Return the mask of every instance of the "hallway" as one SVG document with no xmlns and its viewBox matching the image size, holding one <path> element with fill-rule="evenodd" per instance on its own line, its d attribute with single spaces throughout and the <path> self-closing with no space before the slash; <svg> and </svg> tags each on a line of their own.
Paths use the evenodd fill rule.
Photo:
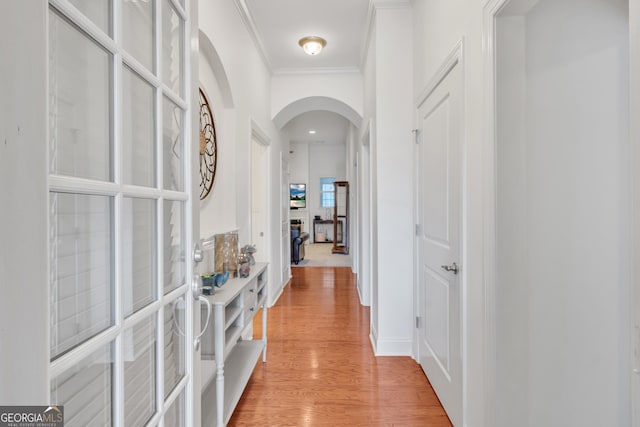
<svg viewBox="0 0 640 427">
<path fill-rule="evenodd" d="M 230 421 L 230 426 L 248 426 L 257 425 L 280 426 L 356 425 L 443 426 L 451 425 L 435 394 L 417 363 L 409 357 L 374 357 L 369 340 L 369 309 L 359 305 L 354 276 L 348 268 L 309 267 L 292 269 L 293 278 L 276 305 L 268 311 L 268 343 L 266 364 L 259 363 Z M 260 323 L 256 322 L 254 336 L 260 336 Z"/>
</svg>

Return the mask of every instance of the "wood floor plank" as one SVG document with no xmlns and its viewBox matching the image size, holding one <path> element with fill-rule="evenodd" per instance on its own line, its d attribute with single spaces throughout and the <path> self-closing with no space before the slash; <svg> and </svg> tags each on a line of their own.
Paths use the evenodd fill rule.
<svg viewBox="0 0 640 427">
<path fill-rule="evenodd" d="M 266 364 L 259 362 L 229 423 L 232 426 L 452 426 L 447 416 L 419 365 L 409 357 L 374 357 L 369 338 L 369 309 L 359 304 L 354 276 L 349 268 L 307 267 L 293 269 L 293 277 L 275 306 L 268 311 L 268 351 Z M 261 316 L 257 315 L 254 325 L 254 336 L 261 337 Z"/>
</svg>

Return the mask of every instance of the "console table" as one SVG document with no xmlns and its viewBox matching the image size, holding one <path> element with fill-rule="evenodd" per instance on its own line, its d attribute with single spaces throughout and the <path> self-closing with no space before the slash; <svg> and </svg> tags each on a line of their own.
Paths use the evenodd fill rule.
<svg viewBox="0 0 640 427">
<path fill-rule="evenodd" d="M 333 233 L 333 220 L 329 219 L 313 219 L 313 239 L 314 243 L 332 243 L 336 236 L 332 235 L 332 239 L 328 239 L 324 242 L 318 242 L 314 239 L 316 239 L 316 231 L 317 233 L 316 227 L 318 224 L 323 225 L 330 225 L 332 226 L 327 228 Z M 338 232 L 337 241 L 342 242 L 343 225 L 342 221 L 338 221 Z"/>
<path fill-rule="evenodd" d="M 267 328 L 267 263 L 257 263 L 252 266 L 249 277 L 229 279 L 227 283 L 219 288 L 215 288 L 215 294 L 207 297 L 212 306 L 212 324 L 202 337 L 202 382 L 201 387 L 202 425 L 224 427 L 229 420 L 262 352 L 262 362 L 266 362 Z M 262 336 L 261 340 L 243 339 L 243 333 L 248 329 L 260 307 L 262 308 Z M 206 309 L 203 309 L 203 323 L 206 316 Z"/>
</svg>

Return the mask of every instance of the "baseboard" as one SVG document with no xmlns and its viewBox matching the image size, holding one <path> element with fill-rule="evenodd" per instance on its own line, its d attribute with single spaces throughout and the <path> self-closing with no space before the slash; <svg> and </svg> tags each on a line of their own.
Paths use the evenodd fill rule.
<svg viewBox="0 0 640 427">
<path fill-rule="evenodd" d="M 407 356 L 412 357 L 412 341 L 409 339 L 386 339 L 378 338 L 374 345 L 374 354 L 377 356 Z"/>
<path fill-rule="evenodd" d="M 372 347 L 375 356 L 376 353 L 377 355 L 377 331 L 372 323 L 370 329 L 370 334 L 369 336 Z"/>
<path fill-rule="evenodd" d="M 267 306 L 269 307 L 269 308 L 274 306 L 282 294 L 285 286 L 286 286 L 286 284 L 282 286 L 281 286 L 277 292 L 276 296 L 268 302 Z"/>
</svg>

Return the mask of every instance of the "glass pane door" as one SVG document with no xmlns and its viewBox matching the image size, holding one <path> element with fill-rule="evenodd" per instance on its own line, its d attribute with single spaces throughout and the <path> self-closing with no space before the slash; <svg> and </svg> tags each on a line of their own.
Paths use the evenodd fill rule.
<svg viewBox="0 0 640 427">
<path fill-rule="evenodd" d="M 165 0 L 49 0 L 49 126 L 50 368 L 51 402 L 65 407 L 65 426 L 107 426 L 186 425 L 191 418 L 193 345 L 188 345 L 193 334 L 193 300 L 189 283 L 193 267 L 187 248 L 191 248 L 191 179 L 185 172 L 191 169 L 186 120 L 189 115 L 186 39 L 188 2 Z"/>
</svg>

